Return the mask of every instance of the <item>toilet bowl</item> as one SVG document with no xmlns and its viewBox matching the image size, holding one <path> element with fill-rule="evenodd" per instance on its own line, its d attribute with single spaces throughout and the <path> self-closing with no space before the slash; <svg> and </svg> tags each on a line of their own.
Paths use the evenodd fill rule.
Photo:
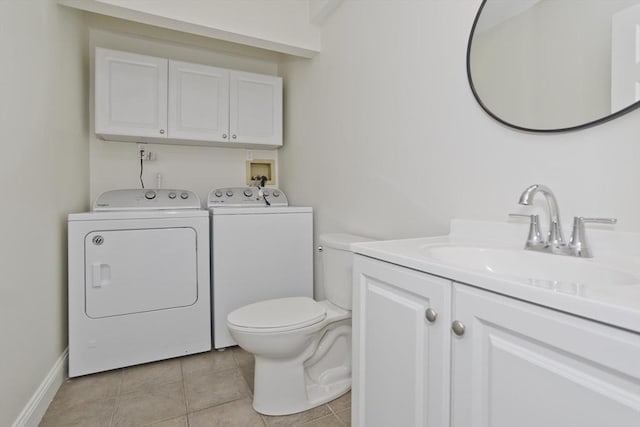
<svg viewBox="0 0 640 427">
<path fill-rule="evenodd" d="M 255 356 L 254 392 L 253 407 L 257 412 L 268 415 L 285 415 L 304 411 L 330 401 L 349 391 L 351 387 L 351 302 L 352 280 L 351 273 L 352 255 L 349 249 L 351 243 L 370 240 L 362 237 L 344 234 L 320 235 L 320 246 L 324 277 L 324 289 L 327 299 L 319 302 L 305 297 L 272 299 L 244 306 L 230 313 L 227 318 L 227 327 L 238 345 Z"/>
</svg>

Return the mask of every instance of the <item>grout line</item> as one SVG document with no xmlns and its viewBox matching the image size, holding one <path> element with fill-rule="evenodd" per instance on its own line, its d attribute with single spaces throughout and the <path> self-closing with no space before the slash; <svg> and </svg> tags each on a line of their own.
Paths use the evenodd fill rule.
<svg viewBox="0 0 640 427">
<path fill-rule="evenodd" d="M 338 422 L 342 425 L 346 426 L 346 423 L 342 421 L 342 420 L 337 414 L 335 410 L 328 404 L 326 404 L 334 418 L 336 418 Z"/>
<path fill-rule="evenodd" d="M 186 423 L 187 427 L 189 427 L 189 404 L 186 393 L 186 388 L 184 371 L 183 366 L 183 361 L 181 358 L 180 363 L 180 369 L 182 382 L 183 394 L 184 401 L 185 407 L 185 413 Z"/>
<path fill-rule="evenodd" d="M 118 410 L 120 404 L 121 392 L 124 375 L 124 369 L 120 367 L 119 372 L 119 378 L 117 390 L 115 398 L 116 400 L 113 411 L 112 411 L 109 424 L 110 427 L 114 425 L 115 421 L 115 416 Z"/>
</svg>

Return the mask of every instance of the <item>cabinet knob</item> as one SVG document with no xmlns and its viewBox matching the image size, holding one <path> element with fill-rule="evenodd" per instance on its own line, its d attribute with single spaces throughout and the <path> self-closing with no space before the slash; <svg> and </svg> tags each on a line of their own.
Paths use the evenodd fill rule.
<svg viewBox="0 0 640 427">
<path fill-rule="evenodd" d="M 236 139 L 237 135 L 236 137 L 236 134 L 232 134 L 232 139 Z"/>
<path fill-rule="evenodd" d="M 437 318 L 437 312 L 431 308 L 428 308 L 425 313 L 425 319 L 431 323 L 435 322 Z"/>
<path fill-rule="evenodd" d="M 452 322 L 452 329 L 454 333 L 458 336 L 463 336 L 465 332 L 465 325 L 461 322 L 457 320 Z"/>
<path fill-rule="evenodd" d="M 227 135 L 225 132 L 222 136 L 223 139 L 227 139 Z"/>
<path fill-rule="evenodd" d="M 165 130 L 164 129 L 160 129 L 159 133 L 163 135 L 165 132 Z"/>
</svg>

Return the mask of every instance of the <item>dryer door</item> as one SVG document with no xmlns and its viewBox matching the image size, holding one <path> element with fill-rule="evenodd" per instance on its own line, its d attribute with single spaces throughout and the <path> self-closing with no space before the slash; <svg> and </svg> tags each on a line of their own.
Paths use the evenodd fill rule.
<svg viewBox="0 0 640 427">
<path fill-rule="evenodd" d="M 157 229 L 115 230 L 94 231 L 85 236 L 85 310 L 88 317 L 95 318 L 123 315 L 193 305 L 197 300 L 197 256 L 196 231 L 191 228 L 161 228 Z"/>
</svg>

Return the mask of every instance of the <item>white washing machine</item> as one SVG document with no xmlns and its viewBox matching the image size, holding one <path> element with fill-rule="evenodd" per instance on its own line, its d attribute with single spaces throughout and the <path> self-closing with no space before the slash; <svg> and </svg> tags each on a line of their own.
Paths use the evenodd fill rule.
<svg viewBox="0 0 640 427">
<path fill-rule="evenodd" d="M 263 195 L 259 195 L 256 186 L 213 189 L 208 197 L 211 220 L 211 262 L 213 325 L 213 342 L 215 349 L 236 345 L 226 326 L 228 313 L 242 306 L 267 299 L 297 296 L 313 297 L 313 218 L 312 207 L 289 207 L 286 195 L 278 189 L 263 189 Z"/>
<path fill-rule="evenodd" d="M 104 193 L 97 198 L 91 212 L 68 215 L 69 287 L 69 373 L 70 377 L 211 350 L 210 311 L 209 226 L 208 212 L 202 209 L 197 195 L 190 191 L 157 189 L 153 190 L 117 190 Z"/>
</svg>

